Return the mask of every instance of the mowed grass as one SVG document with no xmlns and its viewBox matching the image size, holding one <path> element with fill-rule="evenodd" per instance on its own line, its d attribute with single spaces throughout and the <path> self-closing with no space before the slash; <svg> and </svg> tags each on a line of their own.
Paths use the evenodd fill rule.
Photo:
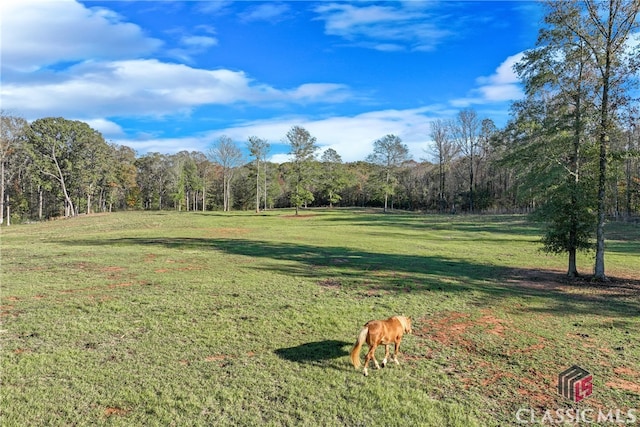
<svg viewBox="0 0 640 427">
<path fill-rule="evenodd" d="M 1 240 L 1 343 L 0 424 L 10 426 L 37 425 L 275 425 L 379 426 L 388 425 L 456 426 L 516 424 L 517 409 L 543 410 L 569 407 L 626 410 L 640 407 L 640 227 L 632 224 L 609 224 L 606 260 L 611 282 L 604 286 L 585 280 L 565 280 L 566 258 L 539 252 L 539 230 L 522 216 L 437 216 L 353 210 L 311 210 L 296 218 L 289 210 L 264 213 L 126 212 L 2 228 Z M 415 333 L 402 340 L 401 365 L 371 371 L 368 379 L 350 365 L 348 354 L 361 326 L 368 320 L 399 314 L 413 317 Z M 594 375 L 593 395 L 575 405 L 557 394 L 557 373 L 576 363 Z M 579 270 L 589 274 L 593 265 L 592 255 L 580 255 Z"/>
</svg>

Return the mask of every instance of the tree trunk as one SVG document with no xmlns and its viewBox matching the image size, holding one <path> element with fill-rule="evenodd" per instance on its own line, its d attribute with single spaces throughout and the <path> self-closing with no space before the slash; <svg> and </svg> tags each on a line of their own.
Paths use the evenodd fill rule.
<svg viewBox="0 0 640 427">
<path fill-rule="evenodd" d="M 594 273 L 595 280 L 606 281 L 604 256 L 605 244 L 605 237 L 604 228 L 606 216 L 606 189 L 607 147 L 609 140 L 608 132 L 609 128 L 609 91 L 611 67 L 611 38 L 607 37 L 606 53 L 603 77 L 601 115 L 600 123 L 601 131 L 599 141 L 599 166 L 598 189 L 597 197 L 598 205 L 596 235 L 596 249 Z M 612 34 L 611 23 L 611 15 L 609 21 L 609 34 Z"/>
<path fill-rule="evenodd" d="M 604 131 L 600 139 L 600 157 L 599 168 L 598 191 L 597 197 L 598 199 L 597 225 L 596 230 L 596 249 L 594 273 L 595 280 L 606 281 L 604 255 L 605 246 L 604 248 L 605 237 L 604 228 L 606 216 L 606 202 L 605 198 L 606 178 L 606 166 L 607 162 L 606 158 L 608 137 Z"/>
<path fill-rule="evenodd" d="M 474 213 L 474 197 L 473 193 L 474 185 L 474 176 L 473 167 L 474 161 L 473 140 L 470 143 L 470 163 L 469 176 L 470 180 L 469 191 L 469 209 L 470 213 Z"/>
<path fill-rule="evenodd" d="M 58 174 L 57 178 L 61 185 L 62 190 L 65 198 L 65 216 L 67 217 L 71 215 L 75 215 L 75 211 L 73 202 L 67 190 L 63 174 L 56 158 L 54 154 L 53 158 Z"/>
<path fill-rule="evenodd" d="M 386 213 L 388 209 L 388 189 L 390 178 L 390 173 L 388 169 L 387 168 L 386 179 L 385 189 L 384 202 L 384 212 Z"/>
<path fill-rule="evenodd" d="M 260 195 L 259 181 L 260 183 L 259 176 L 259 168 L 260 164 L 258 159 L 256 159 L 256 213 L 260 213 L 260 198 L 259 193 Z"/>
<path fill-rule="evenodd" d="M 4 217 L 4 210 L 5 188 L 5 163 L 3 159 L 1 162 L 0 160 L 0 225 L 3 224 L 4 220 L 3 215 Z"/>
<path fill-rule="evenodd" d="M 38 216 L 39 220 L 42 220 L 43 216 L 43 191 L 41 187 L 39 187 L 38 194 L 39 192 L 38 209 Z"/>
<path fill-rule="evenodd" d="M 264 177 L 264 209 L 266 212 L 267 208 L 267 165 L 265 162 L 264 168 L 264 172 L 265 176 Z"/>
</svg>

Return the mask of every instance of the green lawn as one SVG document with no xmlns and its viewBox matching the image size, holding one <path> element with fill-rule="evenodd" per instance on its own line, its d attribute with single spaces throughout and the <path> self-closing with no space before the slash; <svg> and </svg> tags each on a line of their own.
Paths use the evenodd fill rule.
<svg viewBox="0 0 640 427">
<path fill-rule="evenodd" d="M 45 425 L 167 425 L 454 426 L 516 424 L 516 412 L 523 407 L 542 417 L 545 410 L 569 407 L 606 410 L 640 408 L 640 226 L 631 224 L 609 223 L 606 262 L 611 282 L 604 286 L 585 279 L 570 281 L 564 277 L 566 258 L 539 252 L 539 229 L 521 216 L 437 216 L 352 210 L 310 210 L 295 218 L 290 210 L 265 213 L 126 212 L 2 228 L 0 326 L 2 376 L 0 386 L 0 426 Z M 412 316 L 415 333 L 404 338 L 400 363 L 365 376 L 351 366 L 347 355 L 363 323 L 397 314 Z M 576 404 L 557 395 L 557 374 L 575 363 L 593 374 L 593 395 Z M 580 272 L 592 272 L 592 254 L 579 255 Z"/>
</svg>

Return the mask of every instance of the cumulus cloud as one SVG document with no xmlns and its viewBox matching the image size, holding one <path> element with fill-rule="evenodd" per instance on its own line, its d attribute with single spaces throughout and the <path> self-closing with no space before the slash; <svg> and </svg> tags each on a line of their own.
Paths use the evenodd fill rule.
<svg viewBox="0 0 640 427">
<path fill-rule="evenodd" d="M 33 71 L 56 63 L 80 61 L 88 57 L 104 60 L 130 58 L 154 52 L 162 45 L 162 41 L 146 36 L 140 27 L 131 23 L 123 22 L 118 14 L 103 8 L 89 8 L 77 2 L 69 0 L 52 1 L 38 0 L 3 1 L 0 11 L 2 15 L 2 43 L 1 50 L 3 71 Z"/>
<path fill-rule="evenodd" d="M 319 154 L 329 148 L 335 149 L 344 161 L 353 161 L 362 160 L 372 152 L 374 141 L 388 134 L 398 135 L 408 147 L 415 160 L 424 157 L 424 150 L 428 144 L 430 124 L 433 119 L 451 113 L 437 106 L 403 110 L 383 110 L 367 112 L 351 116 L 338 116 L 316 119 L 300 116 L 292 116 L 280 117 L 268 120 L 251 121 L 209 133 L 203 140 L 214 141 L 221 136 L 225 135 L 240 143 L 246 141 L 249 136 L 258 136 L 267 140 L 274 147 L 270 160 L 279 163 L 289 160 L 287 142 L 285 136 L 292 126 L 302 126 L 317 138 L 317 143 L 320 148 Z"/>
<path fill-rule="evenodd" d="M 143 59 L 106 62 L 87 62 L 71 67 L 61 75 L 36 81 L 3 83 L 1 91 L 4 106 L 18 111 L 28 117 L 45 116 L 51 114 L 73 116 L 80 110 L 89 117 L 102 116 L 159 116 L 186 112 L 199 106 L 241 103 L 267 104 L 275 102 L 338 102 L 349 97 L 349 89 L 343 85 L 322 83 L 304 84 L 296 88 L 280 89 L 254 81 L 243 72 L 224 69 L 212 70 L 193 68 L 183 64 L 166 63 L 153 59 Z"/>
<path fill-rule="evenodd" d="M 118 136 L 116 137 L 121 137 L 125 135 L 124 131 L 120 125 L 110 120 L 100 118 L 96 119 L 81 120 L 86 123 L 93 129 L 98 130 L 103 136 L 107 135 L 112 138 Z"/>
<path fill-rule="evenodd" d="M 523 97 L 523 92 L 513 68 L 516 63 L 522 59 L 523 52 L 510 56 L 498 66 L 494 74 L 484 77 L 479 77 L 476 81 L 478 86 L 473 89 L 468 97 L 456 99 L 451 102 L 455 107 L 467 107 L 474 104 L 483 104 L 516 100 Z"/>
</svg>

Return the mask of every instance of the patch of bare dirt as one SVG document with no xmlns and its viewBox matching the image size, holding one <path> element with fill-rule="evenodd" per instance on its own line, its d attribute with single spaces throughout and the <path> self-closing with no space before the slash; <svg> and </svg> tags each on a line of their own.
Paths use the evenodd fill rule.
<svg viewBox="0 0 640 427">
<path fill-rule="evenodd" d="M 607 382 L 606 385 L 612 388 L 621 389 L 635 393 L 640 394 L 640 371 L 626 367 L 619 367 L 614 369 L 614 373 L 618 376 L 615 380 Z"/>
<path fill-rule="evenodd" d="M 231 356 L 221 355 L 213 355 L 211 356 L 207 356 L 204 360 L 205 362 L 209 362 L 222 361 L 226 359 Z"/>
<path fill-rule="evenodd" d="M 492 314 L 490 310 L 484 309 L 480 318 L 472 319 L 470 315 L 465 313 L 453 312 L 449 313 L 443 317 L 439 318 L 420 319 L 418 324 L 423 325 L 416 333 L 416 335 L 427 337 L 444 345 L 458 345 L 470 349 L 475 348 L 475 344 L 467 337 L 463 336 L 472 328 L 481 328 L 482 332 L 500 337 L 504 337 L 505 331 L 509 327 L 504 319 L 501 319 Z"/>
<path fill-rule="evenodd" d="M 615 380 L 617 381 L 611 381 L 606 383 L 607 386 L 612 388 L 621 389 L 635 393 L 640 394 L 640 385 L 636 382 L 632 382 L 627 380 L 619 379 Z"/>
<path fill-rule="evenodd" d="M 127 415 L 127 414 L 132 411 L 117 407 L 108 407 L 104 410 L 104 414 L 106 418 L 113 416 L 122 416 Z"/>
<path fill-rule="evenodd" d="M 500 358 L 494 359 L 486 357 L 485 341 L 490 339 L 498 343 L 504 341 L 504 346 L 498 348 L 498 353 L 508 357 L 515 355 L 525 355 L 535 357 L 535 354 L 545 349 L 545 338 L 536 336 L 532 338 L 537 342 L 523 347 L 515 347 L 511 337 L 531 334 L 515 328 L 509 320 L 500 317 L 490 309 L 482 309 L 479 316 L 458 312 L 448 312 L 436 317 L 418 319 L 413 334 L 428 341 L 434 341 L 448 348 L 458 349 L 456 357 L 449 360 L 448 365 L 443 368 L 445 372 L 456 377 L 465 389 L 482 389 L 489 394 L 495 393 L 499 394 L 505 383 L 517 384 L 514 392 L 535 408 L 552 407 L 556 398 L 555 394 L 549 392 L 549 385 L 554 383 L 556 377 L 532 369 L 522 374 L 514 373 Z M 424 356 L 432 359 L 434 350 L 428 349 Z"/>
<path fill-rule="evenodd" d="M 613 276 L 609 277 L 603 282 L 594 280 L 591 276 L 568 277 L 564 271 L 551 270 L 513 269 L 508 276 L 507 283 L 516 286 L 544 290 L 552 290 L 570 293 L 575 292 L 586 292 L 593 295 L 612 296 L 629 296 L 640 295 L 640 279 L 636 277 L 626 276 Z"/>
</svg>

